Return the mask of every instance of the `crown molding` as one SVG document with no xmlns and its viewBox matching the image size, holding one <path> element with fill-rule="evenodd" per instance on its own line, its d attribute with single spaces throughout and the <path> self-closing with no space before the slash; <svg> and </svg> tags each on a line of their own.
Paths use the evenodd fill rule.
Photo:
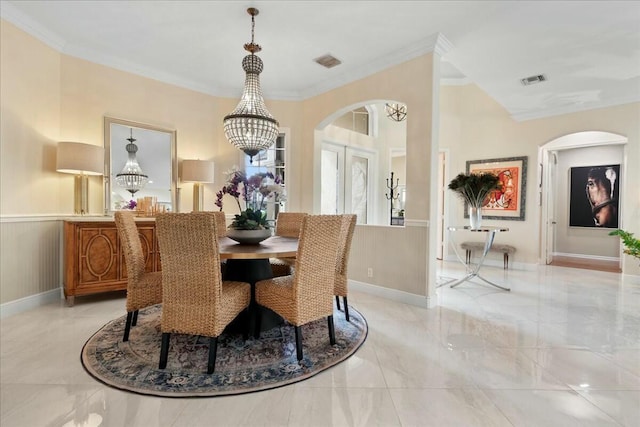
<svg viewBox="0 0 640 427">
<path fill-rule="evenodd" d="M 564 107 L 548 109 L 544 109 L 522 113 L 512 114 L 511 117 L 518 122 L 531 120 L 568 114 L 604 108 L 612 107 L 639 102 L 640 102 L 640 96 L 636 95 L 631 95 L 629 96 L 621 97 L 596 103 L 592 103 L 579 105 L 572 105 Z"/>
<path fill-rule="evenodd" d="M 442 34 L 437 33 L 416 42 L 402 49 L 399 49 L 386 55 L 376 58 L 368 63 L 353 69 L 347 71 L 341 74 L 305 89 L 300 92 L 301 99 L 308 99 L 349 83 L 359 80 L 396 65 L 432 52 L 446 52 L 453 46 Z"/>
<path fill-rule="evenodd" d="M 4 0 L 0 2 L 0 17 L 15 25 L 19 28 L 43 42 L 59 52 L 63 50 L 66 43 L 64 39 L 55 33 L 49 30 L 19 10 L 9 1 Z"/>
</svg>

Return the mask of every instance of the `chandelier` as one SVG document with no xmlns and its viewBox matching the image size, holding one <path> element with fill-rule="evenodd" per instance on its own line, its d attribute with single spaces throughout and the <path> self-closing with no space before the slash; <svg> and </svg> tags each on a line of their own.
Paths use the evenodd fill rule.
<svg viewBox="0 0 640 427">
<path fill-rule="evenodd" d="M 279 133 L 277 120 L 267 111 L 260 87 L 259 76 L 263 69 L 263 61 L 254 54 L 261 51 L 261 46 L 254 43 L 255 16 L 260 12 L 255 8 L 250 8 L 246 11 L 251 15 L 252 26 L 251 33 L 251 42 L 244 45 L 244 49 L 251 53 L 242 60 L 243 69 L 246 73 L 245 85 L 241 99 L 236 108 L 228 115 L 224 117 L 223 122 L 225 135 L 230 143 L 250 156 L 250 162 L 257 153 L 273 145 Z"/>
<path fill-rule="evenodd" d="M 394 103 L 385 103 L 385 109 L 387 117 L 395 121 L 399 122 L 403 121 L 406 117 L 407 113 L 407 109 L 406 105 L 402 104 Z"/>
<path fill-rule="evenodd" d="M 144 187 L 148 181 L 148 175 L 143 174 L 140 166 L 136 158 L 136 152 L 138 151 L 138 147 L 135 143 L 136 139 L 132 137 L 132 128 L 130 137 L 126 140 L 130 142 L 126 146 L 126 150 L 128 153 L 128 158 L 121 172 L 116 175 L 116 184 L 124 188 L 133 195 Z"/>
</svg>

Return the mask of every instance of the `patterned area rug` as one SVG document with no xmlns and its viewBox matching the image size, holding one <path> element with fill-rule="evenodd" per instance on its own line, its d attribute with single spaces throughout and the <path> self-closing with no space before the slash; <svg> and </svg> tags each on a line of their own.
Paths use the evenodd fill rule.
<svg viewBox="0 0 640 427">
<path fill-rule="evenodd" d="M 136 393 L 166 397 L 208 397 L 246 393 L 274 388 L 304 380 L 345 360 L 357 351 L 366 338 L 368 329 L 365 318 L 350 306 L 350 322 L 346 322 L 343 312 L 335 311 L 334 318 L 337 345 L 330 346 L 326 318 L 302 326 L 304 354 L 303 361 L 297 362 L 294 328 L 287 323 L 262 333 L 260 339 L 250 338 L 244 342 L 242 335 L 223 334 L 219 337 L 215 372 L 211 375 L 206 374 L 209 338 L 177 334 L 172 333 L 167 368 L 163 370 L 158 369 L 161 338 L 160 324 L 161 306 L 157 305 L 140 311 L 137 326 L 132 328 L 129 341 L 125 343 L 122 339 L 126 315 L 108 323 L 92 336 L 83 347 L 81 358 L 84 367 L 90 375 L 109 386 Z"/>
</svg>

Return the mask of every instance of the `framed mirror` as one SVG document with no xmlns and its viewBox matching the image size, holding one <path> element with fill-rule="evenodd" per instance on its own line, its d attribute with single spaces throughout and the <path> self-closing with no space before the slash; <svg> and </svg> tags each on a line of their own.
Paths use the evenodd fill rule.
<svg viewBox="0 0 640 427">
<path fill-rule="evenodd" d="M 109 117 L 104 118 L 105 169 L 105 214 L 109 215 L 115 211 L 133 207 L 132 199 L 138 205 L 137 210 L 143 210 L 147 213 L 168 211 L 179 212 L 177 189 L 177 176 L 176 131 L 145 124 Z M 139 168 L 132 167 L 136 162 Z"/>
</svg>

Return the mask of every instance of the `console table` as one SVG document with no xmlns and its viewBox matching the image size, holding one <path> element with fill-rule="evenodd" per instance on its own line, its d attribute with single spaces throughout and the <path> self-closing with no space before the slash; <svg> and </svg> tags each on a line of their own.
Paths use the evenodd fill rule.
<svg viewBox="0 0 640 427">
<path fill-rule="evenodd" d="M 450 241 L 451 243 L 457 258 L 465 267 L 467 275 L 459 279 L 453 279 L 438 286 L 439 287 L 448 285 L 452 288 L 475 277 L 477 277 L 490 285 L 505 291 L 510 291 L 510 288 L 504 287 L 490 281 L 479 274 L 479 271 L 483 264 L 487 254 L 491 249 L 496 234 L 500 232 L 506 232 L 510 230 L 505 227 L 486 227 L 472 228 L 468 226 L 452 226 L 447 228 L 450 232 Z M 472 267 L 462 260 L 456 246 L 454 234 L 459 231 L 466 231 L 486 234 L 485 235 L 485 241 L 482 254 L 476 266 Z"/>
<path fill-rule="evenodd" d="M 95 219 L 83 218 L 64 221 L 64 293 L 68 305 L 73 306 L 75 296 L 82 296 L 105 292 L 123 290 L 127 290 L 127 270 L 115 223 L 111 217 L 96 217 Z M 145 218 L 136 221 L 143 249 L 146 265 L 146 271 L 160 271 L 161 267 L 154 219 Z"/>
</svg>

